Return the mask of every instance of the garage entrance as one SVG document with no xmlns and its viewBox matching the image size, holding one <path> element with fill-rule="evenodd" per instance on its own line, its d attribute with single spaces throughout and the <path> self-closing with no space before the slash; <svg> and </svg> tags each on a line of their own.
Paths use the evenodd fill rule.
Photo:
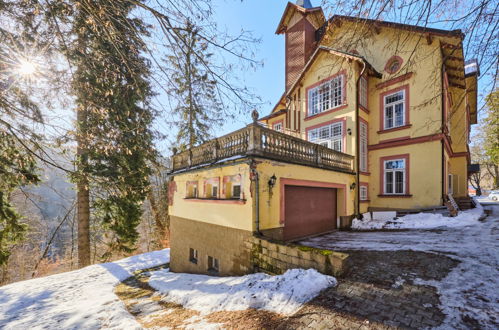
<svg viewBox="0 0 499 330">
<path fill-rule="evenodd" d="M 284 216 L 284 230 L 283 235 L 285 240 L 289 240 L 322 233 L 336 229 L 337 207 L 337 189 L 331 188 L 285 185 Z"/>
</svg>

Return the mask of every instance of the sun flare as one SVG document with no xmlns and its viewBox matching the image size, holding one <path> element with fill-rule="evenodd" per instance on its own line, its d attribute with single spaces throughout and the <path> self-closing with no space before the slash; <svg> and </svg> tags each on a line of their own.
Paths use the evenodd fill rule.
<svg viewBox="0 0 499 330">
<path fill-rule="evenodd" d="M 32 62 L 28 60 L 24 59 L 20 61 L 19 66 L 17 71 L 22 75 L 27 76 L 33 75 L 36 71 L 36 65 Z"/>
</svg>

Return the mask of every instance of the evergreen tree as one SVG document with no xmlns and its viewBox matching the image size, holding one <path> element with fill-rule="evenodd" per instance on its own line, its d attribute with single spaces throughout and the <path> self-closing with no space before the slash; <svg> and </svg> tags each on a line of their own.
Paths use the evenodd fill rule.
<svg viewBox="0 0 499 330">
<path fill-rule="evenodd" d="M 174 112 L 178 119 L 176 126 L 178 130 L 176 147 L 182 150 L 204 142 L 211 137 L 210 131 L 213 126 L 223 123 L 224 115 L 217 88 L 217 81 L 211 78 L 205 67 L 213 65 L 210 63 L 212 55 L 209 51 L 207 42 L 199 38 L 199 30 L 188 20 L 182 29 L 177 29 L 177 33 L 174 38 L 174 46 L 170 47 L 172 54 L 168 59 L 172 72 L 172 86 L 169 93 L 177 101 Z"/>
<path fill-rule="evenodd" d="M 35 164 L 35 158 L 34 153 L 38 136 L 31 131 L 28 123 L 42 123 L 42 117 L 39 109 L 30 97 L 29 93 L 23 89 L 23 79 L 27 78 L 20 71 L 25 60 L 23 55 L 27 53 L 26 48 L 34 47 L 22 31 L 22 27 L 28 27 L 31 22 L 17 20 L 16 14 L 21 15 L 17 4 L 0 1 L 0 21 L 9 17 L 12 21 L 10 27 L 0 25 L 0 266 L 6 264 L 10 254 L 11 247 L 22 239 L 26 231 L 26 225 L 21 222 L 22 218 L 16 211 L 10 200 L 11 193 L 23 185 L 33 184 L 39 181 Z"/>
<path fill-rule="evenodd" d="M 27 226 L 20 222 L 21 218 L 10 203 L 10 195 L 12 191 L 20 186 L 30 184 L 36 183 L 40 180 L 36 174 L 35 162 L 32 155 L 26 153 L 12 135 L 0 129 L 0 266 L 7 261 L 10 254 L 10 247 L 15 243 L 22 239 Z"/>
<path fill-rule="evenodd" d="M 151 88 L 148 81 L 150 74 L 149 64 L 142 55 L 145 48 L 142 37 L 147 34 L 147 26 L 137 18 L 131 19 L 127 17 L 136 6 L 127 1 L 83 0 L 75 2 L 77 9 L 73 26 L 74 33 L 77 37 L 71 47 L 70 58 L 76 69 L 73 79 L 73 86 L 78 111 L 78 146 L 77 173 L 75 177 L 78 187 L 79 235 L 80 267 L 90 263 L 90 257 L 88 229 L 90 220 L 90 211 L 89 190 L 93 190 L 95 197 L 92 201 L 96 218 L 101 219 L 107 228 L 111 230 L 112 236 L 108 241 L 112 250 L 128 252 L 132 251 L 138 237 L 136 228 L 140 221 L 142 204 L 147 194 L 150 171 L 148 161 L 154 159 L 153 135 L 150 129 L 154 116 L 149 100 L 152 95 Z"/>
</svg>

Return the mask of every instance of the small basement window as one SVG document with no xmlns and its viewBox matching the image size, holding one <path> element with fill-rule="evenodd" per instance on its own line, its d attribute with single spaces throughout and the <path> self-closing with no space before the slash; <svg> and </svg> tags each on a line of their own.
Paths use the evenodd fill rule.
<svg viewBox="0 0 499 330">
<path fill-rule="evenodd" d="M 198 251 L 196 249 L 190 248 L 189 251 L 189 261 L 195 264 L 197 264 L 198 260 Z"/>
<path fill-rule="evenodd" d="M 219 272 L 219 261 L 218 259 L 211 256 L 208 256 L 208 271 L 213 272 Z"/>
</svg>

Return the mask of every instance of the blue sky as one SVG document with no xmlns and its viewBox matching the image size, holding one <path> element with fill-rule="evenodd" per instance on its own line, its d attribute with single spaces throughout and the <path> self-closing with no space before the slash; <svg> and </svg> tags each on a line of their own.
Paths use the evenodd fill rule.
<svg viewBox="0 0 499 330">
<path fill-rule="evenodd" d="M 251 31 L 256 38 L 261 38 L 261 43 L 257 45 L 256 59 L 262 60 L 265 64 L 254 71 L 241 72 L 246 86 L 252 89 L 256 95 L 259 95 L 266 104 L 259 108 L 260 116 L 269 113 L 284 91 L 284 36 L 274 34 L 277 26 L 288 1 L 280 0 L 251 0 L 239 1 L 228 0 L 217 2 L 217 6 L 214 10 L 219 24 L 234 34 L 242 29 Z M 250 113 L 238 117 L 234 122 L 226 123 L 223 128 L 216 132 L 217 136 L 227 133 L 249 123 L 251 119 Z"/>
</svg>

